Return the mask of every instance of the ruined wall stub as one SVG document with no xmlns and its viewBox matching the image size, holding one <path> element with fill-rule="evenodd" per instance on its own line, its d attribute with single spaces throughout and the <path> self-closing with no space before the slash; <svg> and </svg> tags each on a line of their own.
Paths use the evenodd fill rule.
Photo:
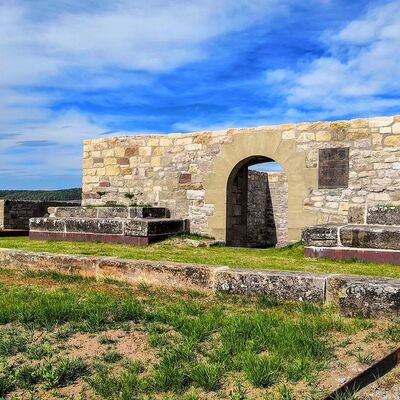
<svg viewBox="0 0 400 400">
<path fill-rule="evenodd" d="M 248 177 L 247 222 L 247 247 L 264 247 L 276 245 L 282 245 L 287 243 L 287 194 L 288 188 L 286 174 L 283 172 L 263 172 L 248 170 Z"/>
<path fill-rule="evenodd" d="M 226 236 L 226 194 L 228 178 L 233 168 L 244 159 L 251 157 L 267 157 L 280 163 L 287 175 L 288 187 L 288 240 L 299 240 L 302 227 L 327 222 L 347 222 L 349 205 L 365 206 L 379 204 L 400 205 L 400 116 L 343 121 L 306 123 L 200 132 L 187 134 L 153 135 L 128 136 L 84 141 L 83 179 L 83 205 L 125 204 L 140 203 L 169 207 L 175 217 L 190 218 L 192 232 L 207 234 L 224 240 Z M 349 170 L 347 187 L 331 189 L 318 187 L 318 150 L 327 148 L 349 148 Z"/>
</svg>

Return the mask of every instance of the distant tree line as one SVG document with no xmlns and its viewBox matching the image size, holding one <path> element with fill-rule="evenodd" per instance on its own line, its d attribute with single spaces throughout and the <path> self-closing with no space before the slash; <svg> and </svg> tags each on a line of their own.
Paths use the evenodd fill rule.
<svg viewBox="0 0 400 400">
<path fill-rule="evenodd" d="M 55 201 L 60 201 L 81 200 L 82 188 L 70 188 L 72 189 L 50 190 L 0 190 L 0 199 L 27 200 Z"/>
</svg>

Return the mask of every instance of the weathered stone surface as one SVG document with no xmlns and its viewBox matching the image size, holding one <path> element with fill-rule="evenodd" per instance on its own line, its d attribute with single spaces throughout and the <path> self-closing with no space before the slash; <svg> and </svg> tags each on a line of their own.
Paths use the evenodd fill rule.
<svg viewBox="0 0 400 400">
<path fill-rule="evenodd" d="M 31 220 L 30 231 L 76 233 L 101 234 L 135 236 L 165 236 L 188 232 L 188 221 L 179 219 L 134 219 L 112 218 L 40 218 Z"/>
<path fill-rule="evenodd" d="M 170 217 L 170 213 L 168 209 L 163 207 L 130 207 L 129 210 L 129 218 L 168 218 Z"/>
<path fill-rule="evenodd" d="M 124 207 L 99 207 L 97 210 L 97 218 L 129 218 L 129 212 L 128 208 Z"/>
<path fill-rule="evenodd" d="M 391 225 L 400 225 L 400 207 L 380 206 L 376 206 L 372 207 L 367 207 L 367 224 Z"/>
<path fill-rule="evenodd" d="M 385 316 L 400 316 L 400 279 L 381 279 L 354 277 L 338 275 L 327 278 L 327 302 L 338 305 L 342 314 L 349 317 L 358 316 L 368 317 Z"/>
<path fill-rule="evenodd" d="M 94 219 L 88 218 L 65 218 L 65 232 L 78 232 L 93 233 L 116 234 L 123 234 L 124 231 L 123 222 L 121 219 L 104 219 L 98 218 Z M 30 230 L 34 230 L 32 226 Z"/>
<path fill-rule="evenodd" d="M 225 267 L 220 267 L 215 270 L 214 281 L 214 290 L 231 294 L 252 295 L 261 295 L 301 301 L 324 302 L 325 281 L 326 277 L 324 274 L 312 274 L 282 271 L 237 269 Z"/>
<path fill-rule="evenodd" d="M 85 207 L 53 207 L 49 209 L 50 218 L 51 217 L 70 217 L 91 218 L 96 218 L 97 216 L 97 208 Z"/>
<path fill-rule="evenodd" d="M 363 206 L 351 206 L 353 207 L 349 207 L 348 214 L 348 222 L 354 224 L 364 224 L 365 222 L 365 207 Z"/>
<path fill-rule="evenodd" d="M 305 246 L 318 246 L 333 247 L 338 245 L 338 231 L 341 225 L 333 224 L 326 224 L 322 225 L 318 225 L 304 228 L 302 234 L 302 241 Z"/>
<path fill-rule="evenodd" d="M 39 201 L 17 200 L 0 200 L 0 229 L 22 229 L 29 230 L 29 219 L 36 217 L 44 217 L 48 215 L 48 208 L 59 206 L 72 205 L 78 205 L 79 201 L 74 202 L 50 201 Z"/>
<path fill-rule="evenodd" d="M 55 231 L 64 232 L 65 230 L 65 220 L 52 218 L 31 218 L 29 222 L 29 228 L 30 230 L 41 231 L 47 231 L 51 232 Z"/>
<path fill-rule="evenodd" d="M 134 283 L 142 282 L 153 285 L 172 287 L 202 289 L 212 289 L 212 267 L 201 265 L 182 264 L 165 262 L 153 262 L 130 260 L 124 260 L 116 258 L 102 258 L 98 264 L 98 277 L 101 278 L 111 277 L 115 279 L 119 279 Z"/>
<path fill-rule="evenodd" d="M 346 247 L 367 248 L 400 250 L 400 227 L 386 226 L 360 225 L 347 225 L 340 228 L 340 240 L 342 245 Z"/>
<path fill-rule="evenodd" d="M 139 206 L 135 207 L 53 207 L 49 208 L 50 217 L 59 217 L 63 218 L 67 217 L 90 218 L 169 218 L 169 210 L 162 207 L 142 207 Z"/>
<path fill-rule="evenodd" d="M 165 219 L 132 219 L 125 221 L 124 234 L 130 236 L 150 236 L 167 235 L 174 234 L 183 233 L 187 232 L 187 224 L 185 220 Z"/>
</svg>

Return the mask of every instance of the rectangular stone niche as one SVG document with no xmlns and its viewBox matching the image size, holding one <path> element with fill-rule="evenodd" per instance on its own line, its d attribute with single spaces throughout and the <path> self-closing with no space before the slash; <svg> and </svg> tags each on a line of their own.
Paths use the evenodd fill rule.
<svg viewBox="0 0 400 400">
<path fill-rule="evenodd" d="M 318 185 L 320 189 L 326 189 L 347 188 L 349 179 L 349 148 L 328 148 L 319 150 L 319 168 Z"/>
</svg>

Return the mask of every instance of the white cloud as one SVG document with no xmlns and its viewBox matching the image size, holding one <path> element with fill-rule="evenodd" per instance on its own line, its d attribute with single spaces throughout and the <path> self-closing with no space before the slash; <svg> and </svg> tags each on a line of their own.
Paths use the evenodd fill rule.
<svg viewBox="0 0 400 400">
<path fill-rule="evenodd" d="M 58 111 L 51 106 L 61 100 L 65 89 L 82 91 L 152 83 L 154 75 L 167 72 L 207 56 L 209 41 L 219 36 L 244 29 L 254 22 L 274 16 L 285 9 L 284 0 L 204 0 L 197 2 L 182 0 L 165 1 L 161 0 L 60 0 L 53 2 L 46 0 L 0 0 L 0 151 L 0 170 L 7 171 L 15 163 L 14 171 L 23 174 L 61 174 L 66 168 L 81 167 L 81 139 L 94 137 L 109 129 L 106 123 L 93 120 L 81 110 Z M 30 141 L 37 144 L 58 143 L 58 146 L 32 147 L 22 155 L 15 151 L 21 143 Z M 28 167 L 17 167 L 25 162 Z"/>
<path fill-rule="evenodd" d="M 323 37 L 329 56 L 322 57 L 311 62 L 303 70 L 270 71 L 266 77 L 283 77 L 281 89 L 286 98 L 290 108 L 287 114 L 300 116 L 322 118 L 351 114 L 364 113 L 374 114 L 384 111 L 391 107 L 400 106 L 399 96 L 400 92 L 400 1 L 394 1 L 369 10 L 363 17 L 353 21 L 336 33 L 326 32 Z M 312 111 L 308 112 L 297 111 L 308 107 Z"/>
</svg>

